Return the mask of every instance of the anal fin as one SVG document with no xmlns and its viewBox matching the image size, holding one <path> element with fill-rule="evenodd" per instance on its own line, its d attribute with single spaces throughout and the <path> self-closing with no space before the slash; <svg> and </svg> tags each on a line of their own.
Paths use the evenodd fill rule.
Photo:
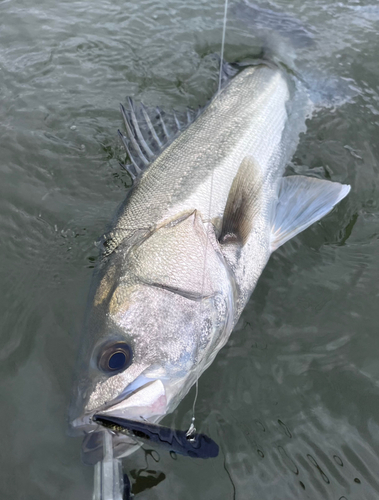
<svg viewBox="0 0 379 500">
<path fill-rule="evenodd" d="M 346 196 L 350 190 L 350 186 L 334 182 L 303 176 L 289 176 L 282 179 L 279 194 L 279 198 L 278 203 L 273 215 L 271 239 L 271 251 L 274 251 L 290 239 L 320 219 L 332 210 L 334 206 Z"/>
</svg>

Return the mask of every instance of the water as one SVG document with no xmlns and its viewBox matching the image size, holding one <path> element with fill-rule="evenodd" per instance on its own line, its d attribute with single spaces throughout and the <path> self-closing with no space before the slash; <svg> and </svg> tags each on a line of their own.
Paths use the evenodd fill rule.
<svg viewBox="0 0 379 500">
<path fill-rule="evenodd" d="M 2 242 L 0 367 L 1 373 L 1 437 L 0 498 L 5 499 L 91 499 L 93 469 L 80 463 L 80 440 L 66 437 L 66 418 L 74 365 L 90 277 L 97 254 L 95 243 L 132 182 L 117 162 L 124 157 L 115 131 L 122 125 L 117 106 L 128 95 L 166 108 L 202 105 L 217 90 L 218 60 L 211 55 L 220 51 L 224 2 L 207 0 L 119 2 L 98 1 L 52 2 L 1 1 L 0 62 L 0 170 L 0 233 Z M 321 107 L 309 122 L 290 169 L 352 184 L 352 194 L 330 215 L 278 250 L 272 257 L 230 341 L 200 380 L 196 414 L 197 431 L 207 433 L 220 444 L 220 457 L 201 462 L 146 449 L 136 453 L 124 463 L 138 498 L 296 500 L 377 500 L 379 493 L 379 369 L 378 302 L 379 252 L 378 168 L 379 82 L 378 51 L 379 7 L 373 1 L 278 0 L 276 4 L 307 27 L 315 36 L 315 45 L 299 44 L 293 49 L 302 72 L 320 102 L 338 104 Z M 259 53 L 260 45 L 246 23 L 229 19 L 224 54 L 229 61 Z M 164 423 L 186 429 L 192 416 L 193 391 Z"/>
</svg>

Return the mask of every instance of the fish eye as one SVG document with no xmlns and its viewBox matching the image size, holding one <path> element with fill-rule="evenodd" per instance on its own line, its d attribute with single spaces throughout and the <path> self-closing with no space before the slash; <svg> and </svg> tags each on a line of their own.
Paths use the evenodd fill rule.
<svg viewBox="0 0 379 500">
<path fill-rule="evenodd" d="M 110 345 L 106 346 L 102 351 L 99 357 L 98 364 L 100 370 L 107 374 L 113 375 L 121 372 L 127 368 L 131 363 L 133 355 L 132 356 L 132 351 L 129 345 L 123 342 L 115 342 Z"/>
</svg>

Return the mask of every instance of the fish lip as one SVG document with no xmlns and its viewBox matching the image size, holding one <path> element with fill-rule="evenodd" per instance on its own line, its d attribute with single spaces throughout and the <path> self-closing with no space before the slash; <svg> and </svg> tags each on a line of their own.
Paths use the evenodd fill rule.
<svg viewBox="0 0 379 500">
<path fill-rule="evenodd" d="M 164 389 L 164 384 L 160 378 L 149 378 L 141 374 L 122 391 L 122 393 L 105 405 L 94 410 L 83 414 L 70 422 L 70 434 L 75 435 L 79 435 L 83 433 L 90 433 L 102 426 L 92 419 L 96 415 L 113 415 L 112 409 L 122 404 L 127 405 L 133 396 L 137 395 L 142 391 L 159 381 Z M 146 421 L 151 419 L 140 417 L 130 419 L 133 420 Z M 154 418 L 155 422 L 158 419 Z M 165 413 L 160 416 L 163 417 Z"/>
<path fill-rule="evenodd" d="M 167 411 L 167 393 L 166 388 L 163 382 L 160 378 L 148 378 L 144 375 L 140 375 L 128 386 L 124 392 L 127 396 L 119 399 L 116 403 L 109 406 L 105 409 L 96 412 L 97 415 L 108 415 L 125 418 L 132 420 L 143 421 L 156 421 L 164 416 Z"/>
</svg>

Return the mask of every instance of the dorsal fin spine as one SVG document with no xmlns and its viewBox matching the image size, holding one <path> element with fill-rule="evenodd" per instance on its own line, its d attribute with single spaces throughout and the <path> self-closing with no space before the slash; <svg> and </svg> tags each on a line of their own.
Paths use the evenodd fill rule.
<svg viewBox="0 0 379 500">
<path fill-rule="evenodd" d="M 134 148 L 138 155 L 146 166 L 150 164 L 148 160 L 143 153 L 132 131 L 126 111 L 123 105 L 121 104 L 120 104 L 122 116 L 123 116 L 125 126 L 130 140 Z"/>
<path fill-rule="evenodd" d="M 120 137 L 131 163 L 122 166 L 129 172 L 133 179 L 140 176 L 161 152 L 184 130 L 197 118 L 201 110 L 195 111 L 188 108 L 183 116 L 179 115 L 175 112 L 168 113 L 162 113 L 159 107 L 153 108 L 146 108 L 143 103 L 135 104 L 132 98 L 128 97 L 128 110 L 120 103 L 121 112 L 125 126 L 125 136 L 119 129 L 118 133 Z"/>
<path fill-rule="evenodd" d="M 188 127 L 191 123 L 192 122 L 191 109 L 187 107 L 187 125 Z"/>
<path fill-rule="evenodd" d="M 132 164 L 124 164 L 121 162 L 119 162 L 120 167 L 127 171 L 132 178 L 133 182 L 136 177 L 136 175 L 131 168 L 132 166 Z"/>
<path fill-rule="evenodd" d="M 180 123 L 178 119 L 175 110 L 173 113 L 174 118 L 178 131 L 181 131 L 182 128 Z"/>
<path fill-rule="evenodd" d="M 137 137 L 145 150 L 145 151 L 150 159 L 151 159 L 155 156 L 154 154 L 146 142 L 141 132 L 135 113 L 134 104 L 133 100 L 129 97 L 128 99 L 130 110 L 132 124 Z"/>
<path fill-rule="evenodd" d="M 141 170 L 133 157 L 127 144 L 126 139 L 123 135 L 119 129 L 118 131 L 119 137 L 120 137 L 123 143 L 125 149 L 132 163 L 135 168 L 137 174 L 141 173 Z"/>
<path fill-rule="evenodd" d="M 156 107 L 156 109 L 162 128 L 164 133 L 167 139 L 169 139 L 169 135 L 165 124 L 159 107 Z"/>
<path fill-rule="evenodd" d="M 159 138 L 152 124 L 149 116 L 143 103 L 141 103 L 141 107 L 143 115 L 150 132 L 151 132 L 152 136 L 157 143 L 160 148 L 162 148 L 162 143 Z"/>
</svg>

